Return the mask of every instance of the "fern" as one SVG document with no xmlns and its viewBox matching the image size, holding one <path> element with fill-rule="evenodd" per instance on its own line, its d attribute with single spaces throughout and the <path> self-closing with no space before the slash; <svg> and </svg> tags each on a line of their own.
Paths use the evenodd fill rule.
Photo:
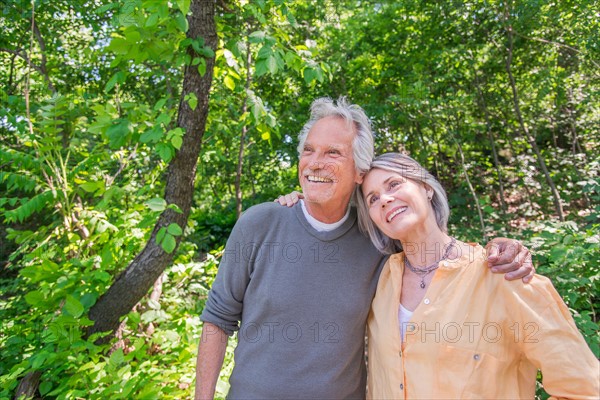
<svg viewBox="0 0 600 400">
<path fill-rule="evenodd" d="M 33 192 L 37 183 L 35 178 L 21 174 L 10 172 L 0 172 L 0 184 L 5 184 L 8 192 L 12 191 L 16 189 L 22 192 L 27 192 L 25 193 Z"/>
<path fill-rule="evenodd" d="M 4 165 L 11 165 L 15 169 L 23 169 L 28 170 L 39 171 L 41 167 L 40 161 L 33 156 L 28 154 L 23 153 L 16 150 L 0 146 L 0 163 L 5 169 Z"/>
<path fill-rule="evenodd" d="M 9 223 L 16 222 L 22 222 L 35 213 L 42 210 L 53 203 L 54 194 L 50 189 L 27 200 L 20 206 L 12 210 L 8 210 L 4 212 L 5 221 Z"/>
</svg>

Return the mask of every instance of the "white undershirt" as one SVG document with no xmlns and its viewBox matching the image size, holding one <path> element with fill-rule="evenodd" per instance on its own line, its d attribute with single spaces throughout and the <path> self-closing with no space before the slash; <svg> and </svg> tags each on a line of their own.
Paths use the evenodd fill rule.
<svg viewBox="0 0 600 400">
<path fill-rule="evenodd" d="M 322 232 L 325 231 L 332 231 L 340 226 L 346 221 L 349 216 L 350 209 L 348 206 L 346 213 L 342 218 L 342 219 L 334 223 L 329 224 L 319 221 L 310 215 L 307 210 L 304 201 L 300 199 L 300 202 L 304 215 L 311 226 L 318 231 Z"/>
<path fill-rule="evenodd" d="M 403 343 L 405 339 L 405 336 L 406 328 L 414 312 L 407 309 L 400 303 L 399 305 L 398 312 L 398 318 L 400 331 L 401 335 L 402 341 Z"/>
</svg>

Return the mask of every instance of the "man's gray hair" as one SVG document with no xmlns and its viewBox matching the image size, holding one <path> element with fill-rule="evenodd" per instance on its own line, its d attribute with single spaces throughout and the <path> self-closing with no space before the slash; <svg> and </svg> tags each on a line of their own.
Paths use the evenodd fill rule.
<svg viewBox="0 0 600 400">
<path fill-rule="evenodd" d="M 434 212 L 437 225 L 443 232 L 447 232 L 447 225 L 450 212 L 447 197 L 444 189 L 437 179 L 416 161 L 410 157 L 399 153 L 386 153 L 375 158 L 371 164 L 371 169 L 379 169 L 397 173 L 405 178 L 432 188 L 434 193 L 431 200 L 432 208 Z M 359 227 L 362 232 L 367 234 L 376 248 L 385 254 L 393 254 L 398 252 L 402 249 L 400 241 L 390 238 L 379 230 L 369 216 L 369 207 L 366 203 L 361 185 L 358 191 L 356 198 L 358 211 Z"/>
<path fill-rule="evenodd" d="M 299 144 L 297 148 L 300 155 L 303 151 L 305 142 L 310 130 L 317 121 L 326 117 L 333 116 L 339 117 L 343 119 L 349 124 L 354 125 L 356 135 L 353 141 L 353 156 L 356 168 L 359 172 L 364 173 L 368 171 L 374 155 L 374 143 L 370 120 L 361 107 L 355 104 L 350 104 L 345 97 L 341 97 L 335 102 L 330 98 L 323 97 L 315 100 L 311 106 L 311 113 L 310 118 L 299 133 Z"/>
</svg>

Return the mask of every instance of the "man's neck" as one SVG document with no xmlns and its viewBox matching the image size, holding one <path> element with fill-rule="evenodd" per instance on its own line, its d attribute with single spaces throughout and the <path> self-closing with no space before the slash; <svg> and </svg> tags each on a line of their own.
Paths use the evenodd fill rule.
<svg viewBox="0 0 600 400">
<path fill-rule="evenodd" d="M 304 206 L 309 215 L 318 221 L 322 223 L 328 224 L 332 224 L 337 222 L 341 220 L 347 214 L 348 210 L 348 206 L 344 207 L 341 207 L 338 205 L 334 207 L 329 206 L 329 207 L 319 203 L 314 203 L 303 201 Z"/>
</svg>

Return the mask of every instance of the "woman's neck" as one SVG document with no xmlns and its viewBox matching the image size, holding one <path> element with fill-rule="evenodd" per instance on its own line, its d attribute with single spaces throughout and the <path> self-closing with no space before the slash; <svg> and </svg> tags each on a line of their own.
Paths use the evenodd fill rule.
<svg viewBox="0 0 600 400">
<path fill-rule="evenodd" d="M 427 267 L 441 260 L 444 256 L 452 240 L 450 236 L 440 230 L 438 230 L 429 234 L 423 235 L 416 234 L 409 239 L 405 240 L 401 240 L 402 246 L 405 256 L 414 267 Z"/>
<path fill-rule="evenodd" d="M 410 311 L 414 311 L 418 306 L 422 300 L 437 270 L 436 265 L 446 255 L 450 255 L 447 250 L 451 250 L 453 239 L 439 229 L 428 235 L 420 235 L 416 234 L 412 235 L 410 240 L 401 240 L 404 253 L 406 258 L 403 276 L 400 300 L 401 304 Z M 420 270 L 415 272 L 416 269 Z"/>
</svg>

